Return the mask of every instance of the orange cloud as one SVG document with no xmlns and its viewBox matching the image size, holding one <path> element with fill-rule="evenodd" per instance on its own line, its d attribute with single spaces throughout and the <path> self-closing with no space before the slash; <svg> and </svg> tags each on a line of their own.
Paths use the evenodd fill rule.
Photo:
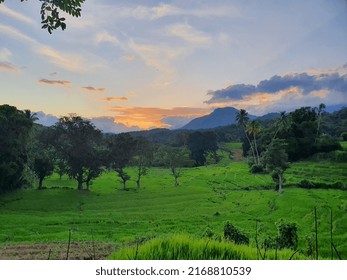
<svg viewBox="0 0 347 280">
<path fill-rule="evenodd" d="M 101 99 L 108 102 L 117 101 L 128 101 L 128 98 L 126 97 L 108 97 L 103 99 Z"/>
<path fill-rule="evenodd" d="M 155 127 L 163 128 L 165 127 L 169 127 L 169 125 L 161 122 L 161 120 L 167 117 L 177 116 L 186 117 L 199 117 L 207 114 L 211 112 L 208 108 L 177 107 L 170 109 L 159 108 L 137 107 L 127 107 L 113 106 L 108 108 L 108 110 L 117 113 L 115 117 L 116 121 L 124 124 L 129 127 L 132 126 L 137 126 L 143 129 L 149 129 Z"/>
<path fill-rule="evenodd" d="M 18 69 L 10 64 L 11 63 L 4 62 L 0 62 L 0 70 L 10 71 L 14 72 L 18 71 Z"/>
<path fill-rule="evenodd" d="M 107 89 L 105 88 L 97 88 L 90 86 L 86 86 L 84 87 L 80 87 L 84 90 L 94 92 L 103 92 Z"/>
<path fill-rule="evenodd" d="M 121 59 L 125 61 L 131 62 L 135 60 L 135 56 L 131 55 L 124 55 L 126 56 L 122 56 Z"/>
<path fill-rule="evenodd" d="M 68 85 L 72 83 L 70 81 L 56 80 L 55 80 L 42 79 L 37 82 L 43 84 L 56 85 Z"/>
</svg>

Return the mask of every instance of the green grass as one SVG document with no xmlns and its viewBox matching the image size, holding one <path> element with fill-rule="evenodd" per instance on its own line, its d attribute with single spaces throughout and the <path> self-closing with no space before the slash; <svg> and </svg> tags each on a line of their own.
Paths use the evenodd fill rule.
<svg viewBox="0 0 347 280">
<path fill-rule="evenodd" d="M 151 240 L 142 245 L 122 248 L 111 255 L 108 259 L 121 260 L 191 260 L 189 259 L 198 260 L 255 260 L 260 259 L 273 260 L 277 259 L 282 260 L 287 260 L 292 259 L 296 260 L 305 258 L 305 256 L 290 250 L 278 250 L 278 253 L 274 250 L 260 251 L 262 258 L 258 253 L 256 248 L 243 245 L 238 245 L 225 241 L 219 241 L 208 239 L 199 239 L 184 235 L 172 235 L 165 237 Z"/>
<path fill-rule="evenodd" d="M 343 258 L 347 260 L 347 191 L 328 189 L 309 190 L 292 187 L 298 182 L 311 176 L 320 181 L 329 182 L 340 181 L 347 184 L 346 163 L 318 163 L 302 162 L 294 164 L 286 173 L 288 185 L 281 194 L 273 191 L 274 185 L 269 175 L 256 175 L 248 173 L 248 165 L 244 162 L 234 162 L 227 164 L 213 165 L 204 167 L 185 169 L 178 188 L 173 186 L 174 180 L 167 169 L 152 168 L 149 174 L 143 178 L 141 191 L 137 191 L 134 180 L 128 183 L 129 191 L 122 191 L 119 179 L 114 172 L 105 173 L 94 181 L 90 192 L 78 192 L 76 182 L 65 177 L 61 181 L 56 174 L 45 180 L 44 184 L 48 188 L 41 191 L 34 189 L 22 190 L 0 197 L 0 244 L 9 244 L 25 242 L 50 242 L 57 241 L 66 242 L 71 228 L 73 240 L 92 240 L 122 245 L 132 243 L 138 239 L 160 238 L 169 234 L 187 234 L 199 239 L 208 227 L 218 236 L 222 236 L 225 221 L 229 221 L 248 235 L 252 246 L 255 246 L 255 219 L 260 219 L 258 236 L 260 241 L 269 236 L 277 236 L 276 222 L 281 221 L 298 223 L 299 247 L 304 252 L 306 247 L 305 239 L 314 233 L 313 209 L 317 206 L 318 212 L 320 256 L 324 258 L 330 258 L 329 205 L 333 210 L 333 227 L 334 243 Z M 134 175 L 135 170 L 129 169 L 130 174 Z"/>
</svg>

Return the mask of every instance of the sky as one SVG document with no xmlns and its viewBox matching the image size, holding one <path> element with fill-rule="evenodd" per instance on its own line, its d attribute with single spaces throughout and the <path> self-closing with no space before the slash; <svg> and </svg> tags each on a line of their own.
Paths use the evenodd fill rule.
<svg viewBox="0 0 347 280">
<path fill-rule="evenodd" d="M 126 1 L 86 0 L 82 7 L 82 17 L 76 18 L 66 15 L 67 30 L 54 30 L 51 35 L 40 27 L 40 0 L 24 1 L 6 0 L 0 7 L 0 104 L 7 104 L 37 112 L 43 112 L 42 118 L 58 117 L 72 113 L 91 119 L 105 130 L 116 132 L 164 127 L 175 128 L 185 124 L 193 118 L 208 114 L 216 108 L 232 106 L 238 109 L 245 108 L 250 114 L 260 115 L 272 112 L 289 111 L 302 106 L 317 106 L 321 103 L 331 106 L 347 103 L 347 0 L 295 0 L 287 1 L 265 0 L 218 0 Z"/>
</svg>

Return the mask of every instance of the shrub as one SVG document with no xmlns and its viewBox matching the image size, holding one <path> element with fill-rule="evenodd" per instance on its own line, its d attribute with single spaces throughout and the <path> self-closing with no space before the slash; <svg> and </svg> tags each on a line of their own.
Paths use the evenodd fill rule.
<svg viewBox="0 0 347 280">
<path fill-rule="evenodd" d="M 282 223 L 282 222 L 278 224 L 278 231 L 279 235 L 277 238 L 277 244 L 279 249 L 285 249 L 283 248 L 293 249 L 293 250 L 297 249 L 298 244 L 297 225 L 294 223 Z"/>
<path fill-rule="evenodd" d="M 264 169 L 262 165 L 254 164 L 253 164 L 250 169 L 250 172 L 254 174 L 261 173 L 265 172 L 264 171 Z"/>
<path fill-rule="evenodd" d="M 229 222 L 226 222 L 225 226 L 224 227 L 224 237 L 226 240 L 234 242 L 236 244 L 249 244 L 249 239 L 246 235 L 241 232 L 234 226 Z"/>
<path fill-rule="evenodd" d="M 341 137 L 343 141 L 347 141 L 347 132 L 342 132 L 341 135 Z"/>
<path fill-rule="evenodd" d="M 346 190 L 347 188 L 342 182 L 338 181 L 330 184 L 322 182 L 312 182 L 308 180 L 305 179 L 300 182 L 298 186 L 302 188 L 311 189 L 337 189 Z"/>
</svg>

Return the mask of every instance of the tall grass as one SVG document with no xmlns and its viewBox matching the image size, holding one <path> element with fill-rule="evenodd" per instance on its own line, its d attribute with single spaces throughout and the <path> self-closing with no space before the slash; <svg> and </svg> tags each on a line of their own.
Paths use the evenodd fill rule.
<svg viewBox="0 0 347 280">
<path fill-rule="evenodd" d="M 258 258 L 257 249 L 255 248 L 244 245 L 236 245 L 230 242 L 205 239 L 197 239 L 187 235 L 174 235 L 151 240 L 146 243 L 139 246 L 134 246 L 122 248 L 111 255 L 108 259 L 127 260 L 132 260 L 136 259 L 141 260 L 257 260 Z M 265 259 L 273 260 L 277 258 L 281 260 L 298 259 L 305 259 L 302 255 L 289 250 L 281 250 L 277 252 L 274 250 L 270 250 L 265 253 Z"/>
</svg>

